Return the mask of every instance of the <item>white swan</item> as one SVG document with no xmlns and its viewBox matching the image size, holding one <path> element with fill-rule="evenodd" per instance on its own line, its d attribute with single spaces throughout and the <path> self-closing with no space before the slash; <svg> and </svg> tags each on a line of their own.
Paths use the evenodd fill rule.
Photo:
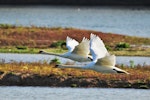
<svg viewBox="0 0 150 100">
<path fill-rule="evenodd" d="M 94 60 L 90 63 L 84 66 L 82 65 L 57 65 L 57 67 L 62 68 L 73 68 L 84 69 L 88 69 L 103 73 L 122 73 L 129 74 L 129 73 L 119 68 L 115 67 L 116 59 L 115 55 L 110 55 L 105 47 L 105 46 L 102 40 L 97 36 L 93 34 L 91 34 L 90 39 L 90 49 L 93 59 Z"/>
<path fill-rule="evenodd" d="M 68 48 L 68 52 L 64 54 L 58 54 L 50 53 L 43 51 L 38 52 L 42 54 L 54 55 L 62 57 L 71 59 L 72 60 L 79 61 L 77 62 L 82 62 L 91 61 L 92 58 L 91 57 L 89 54 L 90 52 L 90 48 L 89 43 L 90 43 L 89 39 L 88 39 L 84 37 L 81 42 L 82 43 L 77 42 L 76 40 L 71 38 L 67 36 L 66 41 L 66 47 Z"/>
</svg>

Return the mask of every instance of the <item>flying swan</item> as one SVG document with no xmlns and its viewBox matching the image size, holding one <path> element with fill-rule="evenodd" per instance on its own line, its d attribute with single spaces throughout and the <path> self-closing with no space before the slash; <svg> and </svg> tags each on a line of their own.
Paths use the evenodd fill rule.
<svg viewBox="0 0 150 100">
<path fill-rule="evenodd" d="M 62 65 L 64 64 L 60 65 L 58 65 L 55 67 L 62 68 L 71 68 L 84 69 L 88 69 L 103 73 L 122 73 L 129 74 L 129 73 L 119 68 L 115 67 L 116 60 L 116 56 L 114 55 L 110 55 L 105 47 L 105 46 L 102 40 L 97 36 L 93 34 L 91 34 L 90 37 L 90 51 L 92 55 L 93 59 L 93 61 L 86 65 Z"/>
<path fill-rule="evenodd" d="M 88 39 L 84 37 L 81 42 L 82 43 L 77 42 L 76 40 L 71 38 L 68 36 L 67 35 L 66 42 L 66 47 L 68 48 L 68 52 L 64 54 L 56 54 L 43 51 L 38 52 L 42 54 L 54 55 L 66 58 L 68 58 L 72 60 L 80 62 L 84 62 L 91 61 L 92 59 L 91 55 L 89 55 L 90 51 L 90 48 L 89 43 L 90 43 L 89 39 Z"/>
</svg>

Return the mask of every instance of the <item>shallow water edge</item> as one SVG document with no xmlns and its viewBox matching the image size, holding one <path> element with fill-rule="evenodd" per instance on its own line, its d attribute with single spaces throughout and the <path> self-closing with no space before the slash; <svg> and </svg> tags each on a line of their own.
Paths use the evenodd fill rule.
<svg viewBox="0 0 150 100">
<path fill-rule="evenodd" d="M 119 80 L 121 79 L 115 80 L 111 79 L 109 80 L 101 79 L 97 77 L 83 77 L 65 76 L 61 76 L 50 74 L 52 75 L 42 75 L 26 73 L 15 73 L 17 74 L 12 73 L 8 73 L 0 72 L 1 75 L 0 76 L 1 77 L 0 82 L 0 86 L 33 86 L 50 87 L 70 87 L 87 88 L 128 88 L 145 89 L 150 89 L 150 80 L 145 81 L 139 80 L 131 80 Z"/>
</svg>

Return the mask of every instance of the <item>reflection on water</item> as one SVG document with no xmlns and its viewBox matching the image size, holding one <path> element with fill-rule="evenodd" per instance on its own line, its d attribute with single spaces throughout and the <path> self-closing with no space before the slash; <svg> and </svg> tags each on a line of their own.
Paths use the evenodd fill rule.
<svg viewBox="0 0 150 100">
<path fill-rule="evenodd" d="M 77 28 L 95 30 L 114 33 L 131 35 L 138 36 L 150 37 L 149 32 L 150 34 L 150 27 L 149 29 L 150 23 L 149 19 L 150 17 L 150 9 L 146 8 L 126 7 L 90 7 L 70 6 L 0 6 L 0 23 L 5 23 L 19 25 L 31 26 L 32 25 L 36 26 L 57 27 L 73 27 Z"/>
<path fill-rule="evenodd" d="M 55 56 L 50 55 L 34 54 L 21 54 L 5 53 L 0 53 L 0 61 L 3 62 L 8 63 L 13 61 L 20 62 L 37 62 L 41 61 L 42 62 L 44 61 L 51 62 L 49 61 L 55 58 L 59 58 L 62 63 L 64 63 L 68 61 L 70 62 L 74 62 L 74 61 L 67 59 Z M 134 56 L 136 57 L 132 56 L 131 57 L 129 56 L 117 56 L 116 63 L 119 64 L 130 65 L 130 61 L 133 61 L 135 65 L 139 64 L 141 65 L 145 64 L 150 65 L 150 57 L 140 57 Z"/>
<path fill-rule="evenodd" d="M 1 100 L 149 100 L 150 96 L 150 92 L 149 90 L 135 89 L 111 89 L 93 88 L 59 88 L 41 87 L 0 87 L 0 94 Z"/>
</svg>

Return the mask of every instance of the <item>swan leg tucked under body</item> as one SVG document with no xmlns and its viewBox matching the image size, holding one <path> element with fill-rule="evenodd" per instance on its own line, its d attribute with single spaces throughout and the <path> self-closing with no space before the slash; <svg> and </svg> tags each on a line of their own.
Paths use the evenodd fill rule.
<svg viewBox="0 0 150 100">
<path fill-rule="evenodd" d="M 122 73 L 129 74 L 129 73 L 119 68 L 115 67 L 116 61 L 116 56 L 114 55 L 110 55 L 105 47 L 105 46 L 102 40 L 97 36 L 93 34 L 91 34 L 90 39 L 90 51 L 92 55 L 93 59 L 93 61 L 86 65 L 57 65 L 57 67 L 62 68 L 71 68 L 84 69 L 88 69 L 103 73 Z"/>
<path fill-rule="evenodd" d="M 84 37 L 81 42 L 82 43 L 78 43 L 75 39 L 73 39 L 67 36 L 66 41 L 66 45 L 68 49 L 68 52 L 64 54 L 58 54 L 50 53 L 43 51 L 38 52 L 42 54 L 53 55 L 61 57 L 68 58 L 72 60 L 79 61 L 77 62 L 82 62 L 91 61 L 92 57 L 89 55 L 90 51 L 90 47 L 89 45 L 90 41 L 86 38 Z"/>
</svg>

